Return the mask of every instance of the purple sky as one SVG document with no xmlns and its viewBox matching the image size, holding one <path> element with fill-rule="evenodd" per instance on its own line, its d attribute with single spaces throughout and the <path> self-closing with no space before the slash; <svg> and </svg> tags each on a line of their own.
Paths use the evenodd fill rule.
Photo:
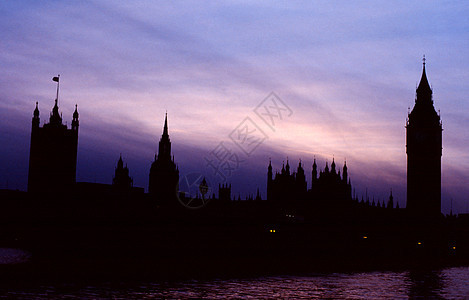
<svg viewBox="0 0 469 300">
<path fill-rule="evenodd" d="M 455 212 L 466 212 L 468 208 L 469 150 L 469 84 L 469 4 L 452 2 L 398 1 L 363 1 L 358 4 L 345 1 L 283 2 L 225 2 L 221 4 L 195 2 L 89 1 L 2 1 L 0 5 L 0 143 L 0 187 L 26 189 L 31 119 L 35 101 L 39 101 L 42 125 L 53 105 L 55 86 L 52 77 L 61 74 L 60 110 L 70 125 L 74 104 L 78 104 L 80 124 L 77 176 L 79 181 L 110 183 L 120 152 L 128 164 L 136 185 L 147 188 L 149 169 L 161 134 L 166 109 L 174 154 L 182 175 L 198 172 L 212 176 L 204 158 L 223 141 L 233 151 L 241 151 L 230 141 L 229 134 L 248 116 L 269 136 L 250 156 L 240 157 L 243 161 L 227 180 L 233 184 L 233 194 L 254 193 L 259 186 L 264 195 L 268 160 L 272 157 L 274 169 L 279 169 L 287 156 L 296 168 L 300 158 L 305 163 L 309 181 L 313 155 L 321 168 L 334 157 L 340 166 L 346 158 L 353 186 L 359 196 L 367 191 L 377 199 L 388 198 L 390 188 L 401 206 L 405 206 L 406 163 L 405 146 L 405 123 L 408 107 L 413 106 L 416 86 L 421 76 L 423 53 L 427 59 L 427 74 L 434 91 L 435 108 L 440 109 L 443 123 L 442 192 L 443 211 L 448 213 L 452 199 Z M 270 92 L 275 92 L 292 111 L 292 115 L 279 122 L 272 131 L 252 112 Z"/>
</svg>

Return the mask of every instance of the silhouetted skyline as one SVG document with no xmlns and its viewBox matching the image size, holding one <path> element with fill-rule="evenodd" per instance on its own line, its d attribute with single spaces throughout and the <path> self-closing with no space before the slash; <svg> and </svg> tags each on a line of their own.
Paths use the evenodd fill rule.
<svg viewBox="0 0 469 300">
<path fill-rule="evenodd" d="M 55 87 L 49 78 L 59 72 L 62 76 L 60 107 L 66 120 L 70 119 L 75 103 L 79 104 L 81 118 L 77 171 L 77 181 L 112 183 L 116 161 L 121 153 L 133 176 L 135 186 L 147 188 L 148 170 L 156 149 L 161 128 L 161 119 L 167 109 L 171 117 L 173 149 L 182 175 L 205 168 L 203 158 L 239 124 L 273 90 L 293 111 L 292 117 L 268 133 L 268 138 L 230 178 L 234 194 L 255 194 L 258 186 L 265 192 L 265 168 L 271 156 L 275 172 L 287 158 L 296 166 L 300 158 L 306 168 L 306 179 L 310 182 L 309 168 L 315 155 L 320 169 L 334 157 L 337 162 L 347 160 L 357 194 L 369 193 L 382 200 L 387 199 L 391 187 L 397 201 L 404 207 L 406 182 L 405 131 L 406 108 L 412 106 L 419 77 L 421 55 L 427 54 L 429 82 L 435 87 L 435 106 L 441 110 L 445 126 L 442 163 L 442 211 L 448 213 L 452 198 L 454 211 L 465 213 L 469 162 L 466 153 L 469 143 L 465 130 L 468 126 L 467 82 L 469 61 L 465 52 L 467 45 L 467 7 L 455 5 L 435 6 L 420 3 L 378 4 L 376 8 L 344 4 L 340 7 L 317 4 L 309 6 L 289 4 L 284 7 L 269 7 L 258 3 L 245 8 L 230 4 L 185 9 L 162 3 L 149 7 L 102 2 L 98 4 L 40 3 L 2 3 L 0 24 L 4 37 L 1 50 L 0 127 L 2 144 L 0 186 L 26 190 L 30 134 L 31 113 L 37 100 L 41 111 L 47 113 L 53 105 Z"/>
</svg>

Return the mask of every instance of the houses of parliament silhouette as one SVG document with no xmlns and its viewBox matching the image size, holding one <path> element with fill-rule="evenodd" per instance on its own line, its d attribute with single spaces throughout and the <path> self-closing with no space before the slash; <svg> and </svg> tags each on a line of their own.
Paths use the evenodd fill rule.
<svg viewBox="0 0 469 300">
<path fill-rule="evenodd" d="M 135 187 L 129 170 L 121 155 L 117 160 L 114 177 L 111 184 L 76 182 L 76 165 L 79 119 L 77 105 L 73 114 L 70 128 L 65 125 L 59 110 L 58 93 L 48 121 L 41 128 L 38 103 L 33 111 L 28 184 L 28 192 L 17 195 L 9 194 L 9 201 L 0 212 L 0 227 L 4 234 L 0 236 L 0 246 L 6 243 L 19 248 L 33 249 L 36 259 L 49 269 L 51 261 L 72 262 L 66 265 L 81 268 L 84 261 L 88 261 L 85 277 L 96 270 L 96 265 L 102 265 L 104 269 L 124 273 L 130 270 L 159 272 L 165 279 L 168 274 L 196 274 L 201 270 L 216 270 L 218 275 L 242 270 L 250 276 L 261 270 L 277 274 L 286 270 L 316 271 L 347 266 L 353 269 L 368 267 L 407 267 L 421 260 L 426 267 L 430 262 L 447 263 L 457 259 L 457 263 L 469 263 L 469 218 L 441 215 L 441 179 L 442 125 L 433 105 L 432 90 L 428 82 L 424 61 L 422 75 L 416 91 L 415 105 L 408 116 L 406 127 L 407 175 L 407 205 L 400 209 L 391 192 L 388 199 L 375 201 L 363 196 L 359 200 L 352 187 L 348 162 L 338 165 L 335 158 L 321 169 L 315 159 L 309 170 L 301 160 L 294 168 L 288 158 L 279 171 L 274 172 L 275 162 L 269 161 L 267 168 L 267 184 L 266 199 L 262 200 L 258 189 L 256 197 L 250 196 L 245 201 L 232 196 L 232 184 L 224 182 L 218 185 L 218 199 L 213 192 L 206 203 L 204 196 L 208 191 L 208 183 L 204 178 L 198 187 L 204 204 L 200 209 L 188 209 L 188 203 L 200 203 L 200 198 L 188 199 L 178 191 L 180 178 L 179 167 L 171 151 L 170 133 L 167 113 L 154 160 L 149 167 L 148 194 L 143 188 Z M 311 171 L 311 182 L 307 182 L 305 175 Z"/>
<path fill-rule="evenodd" d="M 32 194 L 48 194 L 88 188 L 88 193 L 105 194 L 107 190 L 117 194 L 126 190 L 133 190 L 132 196 L 143 195 L 143 189 L 133 187 L 133 182 L 128 169 L 123 163 L 122 156 L 118 160 L 112 185 L 84 183 L 76 183 L 76 171 L 79 118 L 77 105 L 73 114 L 70 129 L 64 123 L 58 107 L 59 85 L 59 77 L 53 77 L 57 84 L 57 96 L 48 122 L 41 127 L 39 113 L 38 102 L 33 113 L 31 135 L 28 186 L 28 192 Z M 422 74 L 416 93 L 415 104 L 407 119 L 406 130 L 407 176 L 407 201 L 406 210 L 413 215 L 438 217 L 441 213 L 441 166 L 442 144 L 442 125 L 433 105 L 432 90 L 427 80 L 424 57 Z M 269 162 L 267 177 L 267 202 L 290 211 L 296 211 L 309 201 L 325 200 L 335 204 L 340 203 L 360 202 L 353 193 L 346 162 L 339 171 L 333 158 L 330 168 L 327 162 L 323 171 L 319 171 L 315 159 L 311 169 L 312 181 L 309 189 L 301 160 L 295 171 L 291 170 L 288 158 L 280 172 L 273 173 L 272 162 Z M 171 153 L 171 142 L 169 136 L 168 117 L 166 112 L 163 130 L 155 160 L 151 165 L 149 174 L 148 197 L 161 205 L 177 203 L 178 193 L 179 169 Z M 394 208 L 392 192 L 389 201 L 381 203 L 362 198 L 361 205 L 390 208 Z M 231 185 L 219 186 L 219 198 L 223 198 L 224 203 L 231 199 Z M 256 199 L 260 199 L 259 192 Z"/>
</svg>

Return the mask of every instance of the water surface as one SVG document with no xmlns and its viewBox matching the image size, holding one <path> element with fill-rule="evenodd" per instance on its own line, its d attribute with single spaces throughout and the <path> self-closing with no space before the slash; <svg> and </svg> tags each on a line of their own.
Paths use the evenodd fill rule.
<svg viewBox="0 0 469 300">
<path fill-rule="evenodd" d="M 349 298 L 355 299 L 372 298 L 390 299 L 427 298 L 442 298 L 460 299 L 469 298 L 469 267 L 459 267 L 440 270 L 420 271 L 348 273 L 318 274 L 307 276 L 285 276 L 265 277 L 246 279 L 232 279 L 196 280 L 173 282 L 112 283 L 110 282 L 97 285 L 89 284 L 64 283 L 48 285 L 5 287 L 1 295 L 5 298 L 35 299 L 48 298 L 56 298 L 79 299 L 86 298 L 101 299 L 105 298 L 120 299 L 160 298 L 178 299 L 191 298 L 226 299 L 246 298 L 248 299 L 273 298 L 307 299 L 324 298 L 344 299 Z"/>
</svg>

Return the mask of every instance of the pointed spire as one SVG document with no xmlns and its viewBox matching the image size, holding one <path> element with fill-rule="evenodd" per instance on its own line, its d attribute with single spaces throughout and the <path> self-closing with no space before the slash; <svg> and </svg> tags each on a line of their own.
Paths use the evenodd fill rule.
<svg viewBox="0 0 469 300">
<path fill-rule="evenodd" d="M 38 102 L 36 102 L 36 106 L 34 111 L 33 113 L 32 124 L 33 128 L 38 128 L 40 123 L 39 112 L 38 106 Z"/>
<path fill-rule="evenodd" d="M 51 113 L 50 116 L 50 121 L 49 121 L 51 125 L 57 125 L 55 126 L 62 125 L 62 118 L 60 114 L 59 115 L 58 101 L 59 100 L 55 99 L 55 103 Z"/>
<path fill-rule="evenodd" d="M 390 194 L 387 206 L 387 208 L 392 209 L 394 208 L 394 204 L 392 192 L 392 187 L 390 190 Z"/>
<path fill-rule="evenodd" d="M 427 79 L 426 72 L 426 63 L 425 54 L 423 57 L 423 67 L 421 79 L 419 84 L 417 88 L 417 100 L 422 97 L 423 97 L 425 101 L 427 97 L 428 98 L 429 97 L 427 96 L 432 94 L 432 91 Z M 431 101 L 431 96 L 430 97 L 429 101 L 430 99 Z"/>
<path fill-rule="evenodd" d="M 345 183 L 347 183 L 348 177 L 348 169 L 346 164 L 346 160 L 344 160 L 343 172 L 342 175 L 343 173 L 343 178 L 342 178 Z"/>
<path fill-rule="evenodd" d="M 163 159 L 169 161 L 171 161 L 171 144 L 168 132 L 167 112 L 166 111 L 165 118 L 163 133 L 160 140 L 159 145 L 158 155 L 158 159 Z"/>
<path fill-rule="evenodd" d="M 168 132 L 167 117 L 167 111 L 165 115 L 165 120 L 163 134 L 164 136 L 168 136 Z"/>
<path fill-rule="evenodd" d="M 53 114 L 56 110 L 58 114 L 58 99 L 55 99 L 55 103 L 53 109 Z"/>
<path fill-rule="evenodd" d="M 39 117 L 39 115 L 38 102 L 36 102 L 36 106 L 34 112 L 34 117 Z"/>
<path fill-rule="evenodd" d="M 73 118 L 76 119 L 78 119 L 79 115 L 77 109 L 77 103 L 75 106 L 75 110 L 73 114 Z"/>
<path fill-rule="evenodd" d="M 316 161 L 314 156 L 314 158 L 312 168 L 312 182 L 314 183 L 317 179 L 317 166 Z"/>
<path fill-rule="evenodd" d="M 122 169 L 123 167 L 123 163 L 122 156 L 121 153 L 118 161 L 117 166 L 118 169 Z"/>
<path fill-rule="evenodd" d="M 77 103 L 75 106 L 75 110 L 73 114 L 72 125 L 72 129 L 76 131 L 77 130 L 78 130 L 79 123 L 78 119 L 79 115 L 77 109 Z"/>
</svg>

